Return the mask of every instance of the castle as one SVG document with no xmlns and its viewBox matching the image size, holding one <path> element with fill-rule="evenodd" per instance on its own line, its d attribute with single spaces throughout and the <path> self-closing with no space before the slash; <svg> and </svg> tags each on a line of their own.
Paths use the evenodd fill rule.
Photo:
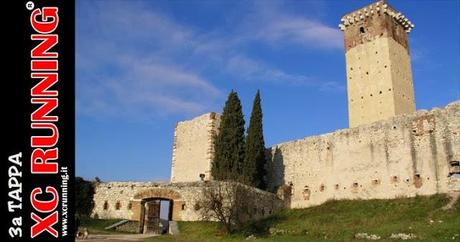
<svg viewBox="0 0 460 242">
<path fill-rule="evenodd" d="M 260 206 L 254 209 L 260 218 L 283 207 L 292 208 L 303 208 L 318 205 L 332 199 L 386 199 L 460 191 L 460 108 L 460 102 L 452 103 L 442 109 L 416 111 L 408 42 L 408 34 L 414 26 L 406 17 L 394 9 L 385 1 L 378 1 L 344 16 L 339 26 L 344 34 L 348 96 L 349 124 L 350 128 L 275 145 L 267 149 L 267 182 L 270 193 L 247 187 L 248 192 L 254 192 L 260 195 Z M 101 183 L 96 188 L 93 216 L 104 218 L 120 218 L 139 221 L 139 232 L 146 231 L 145 226 L 159 215 L 159 200 L 171 201 L 169 220 L 200 220 L 196 203 L 204 183 L 213 183 L 210 171 L 213 155 L 213 138 L 218 131 L 220 118 L 219 114 L 208 113 L 187 121 L 179 122 L 175 127 L 171 176 L 171 182 L 166 184 L 131 182 L 119 182 Z"/>
</svg>

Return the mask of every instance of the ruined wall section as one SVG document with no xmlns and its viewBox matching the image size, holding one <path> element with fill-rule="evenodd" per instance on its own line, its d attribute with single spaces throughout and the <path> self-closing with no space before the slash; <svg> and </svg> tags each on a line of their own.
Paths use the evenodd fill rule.
<svg viewBox="0 0 460 242">
<path fill-rule="evenodd" d="M 273 146 L 269 151 L 269 164 L 270 170 L 268 178 L 270 189 L 275 191 L 279 188 L 285 189 L 289 186 L 289 206 L 293 208 L 307 207 L 320 204 L 331 199 L 389 199 L 399 197 L 434 194 L 447 192 L 455 186 L 449 174 L 451 160 L 458 160 L 460 149 L 460 101 L 449 105 L 443 109 L 434 109 L 430 111 L 421 111 L 408 115 L 403 115 L 361 126 L 355 128 L 339 130 L 335 132 L 323 135 L 310 137 Z"/>
<path fill-rule="evenodd" d="M 212 112 L 200 116 L 193 119 L 177 123 L 174 134 L 174 138 L 171 173 L 171 182 L 191 182 L 200 180 L 200 174 L 205 174 L 204 180 L 211 180 L 211 162 L 213 158 L 213 138 L 217 131 L 220 123 L 220 115 Z"/>
<path fill-rule="evenodd" d="M 207 182 L 162 183 L 142 182 L 119 182 L 99 183 L 96 187 L 94 198 L 94 207 L 91 215 L 93 218 L 110 219 L 126 219 L 136 221 L 141 220 L 141 208 L 143 205 L 143 201 L 150 199 L 168 199 L 172 201 L 173 210 L 172 213 L 172 220 L 177 221 L 199 221 L 203 219 L 200 204 L 205 186 L 216 186 L 223 182 L 211 181 Z M 282 200 L 278 199 L 275 194 L 267 192 L 241 184 L 245 189 L 245 194 L 251 194 L 257 197 L 258 202 L 253 209 L 255 216 L 259 218 L 265 217 L 283 208 L 284 204 Z"/>
</svg>

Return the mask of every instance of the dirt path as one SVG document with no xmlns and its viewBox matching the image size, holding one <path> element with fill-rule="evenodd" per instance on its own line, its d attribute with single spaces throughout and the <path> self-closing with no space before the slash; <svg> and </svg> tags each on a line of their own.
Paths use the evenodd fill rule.
<svg viewBox="0 0 460 242">
<path fill-rule="evenodd" d="M 78 239 L 75 241 L 82 242 L 86 241 L 91 242 L 111 242 L 132 241 L 137 241 L 141 240 L 145 238 L 153 237 L 159 235 L 147 234 L 90 234 L 88 238 L 84 240 L 82 239 Z"/>
<path fill-rule="evenodd" d="M 448 204 L 446 204 L 443 208 L 442 206 L 442 210 L 446 210 L 451 209 L 454 204 L 460 199 L 460 192 L 452 192 L 454 193 L 450 193 L 449 195 L 451 199 Z"/>
</svg>

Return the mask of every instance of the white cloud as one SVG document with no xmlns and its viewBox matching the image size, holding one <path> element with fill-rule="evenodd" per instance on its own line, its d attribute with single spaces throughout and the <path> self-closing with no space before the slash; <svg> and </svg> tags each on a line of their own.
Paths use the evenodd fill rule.
<svg viewBox="0 0 460 242">
<path fill-rule="evenodd" d="M 316 20 L 307 18 L 301 15 L 292 14 L 282 11 L 283 7 L 277 1 L 273 1 L 266 5 L 256 2 L 256 8 L 259 9 L 243 21 L 246 23 L 241 26 L 241 35 L 240 37 L 243 41 L 250 40 L 262 41 L 271 43 L 275 45 L 284 45 L 287 43 L 295 43 L 307 48 L 343 49 L 343 39 L 342 34 L 338 28 L 334 26 L 328 26 Z"/>
<path fill-rule="evenodd" d="M 323 24 L 306 19 L 297 17 L 280 17 L 273 21 L 269 22 L 261 28 L 255 33 L 255 37 L 272 42 L 293 42 L 302 45 L 312 46 L 326 48 L 342 48 L 343 44 L 343 40 L 342 35 L 339 30 L 323 25 Z"/>
<path fill-rule="evenodd" d="M 237 21 L 234 28 L 225 31 L 217 30 L 204 33 L 190 26 L 181 24 L 140 2 L 112 1 L 108 4 L 104 1 L 80 2 L 79 6 L 86 9 L 78 16 L 77 27 L 77 111 L 82 114 L 91 116 L 112 115 L 122 115 L 150 117 L 156 115 L 183 114 L 193 115 L 212 110 L 216 105 L 217 100 L 222 97 L 222 93 L 216 85 L 206 78 L 202 72 L 209 71 L 231 74 L 238 80 L 247 81 L 262 81 L 266 83 L 289 85 L 310 85 L 326 91 L 341 87 L 332 83 L 323 84 L 315 78 L 287 72 L 249 56 L 247 46 L 258 42 L 281 46 L 287 43 L 297 43 L 306 48 L 316 47 L 330 49 L 340 49 L 342 38 L 339 31 L 313 20 L 283 12 L 278 9 L 254 8 L 255 13 Z"/>
<path fill-rule="evenodd" d="M 196 114 L 207 111 L 212 106 L 221 93 L 214 85 L 199 74 L 184 67 L 184 64 L 175 60 L 173 55 L 167 52 L 178 52 L 182 49 L 187 49 L 195 37 L 190 37 L 193 33 L 154 11 L 147 10 L 140 2 L 122 2 L 114 1 L 109 4 L 102 2 L 92 2 L 87 16 L 79 24 L 81 36 L 77 36 L 77 111 L 81 114 L 99 117 L 104 115 L 133 117 L 138 116 L 144 118 L 174 114 Z"/>
</svg>

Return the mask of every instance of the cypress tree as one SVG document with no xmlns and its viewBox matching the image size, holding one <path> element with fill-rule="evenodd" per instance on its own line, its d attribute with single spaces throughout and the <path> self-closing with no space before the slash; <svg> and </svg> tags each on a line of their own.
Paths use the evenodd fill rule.
<svg viewBox="0 0 460 242">
<path fill-rule="evenodd" d="M 252 111 L 245 144 L 245 158 L 243 167 L 243 181 L 247 184 L 264 190 L 266 186 L 264 178 L 266 174 L 265 165 L 266 161 L 265 156 L 265 146 L 263 134 L 263 129 L 262 120 L 263 116 L 262 112 L 260 94 L 259 90 L 258 90 L 254 99 Z"/>
<path fill-rule="evenodd" d="M 244 120 L 241 103 L 236 92 L 232 90 L 229 95 L 224 107 L 218 133 L 214 145 L 214 157 L 211 169 L 211 173 L 214 179 L 219 180 L 239 180 L 241 176 L 242 163 L 244 162 Z"/>
</svg>

